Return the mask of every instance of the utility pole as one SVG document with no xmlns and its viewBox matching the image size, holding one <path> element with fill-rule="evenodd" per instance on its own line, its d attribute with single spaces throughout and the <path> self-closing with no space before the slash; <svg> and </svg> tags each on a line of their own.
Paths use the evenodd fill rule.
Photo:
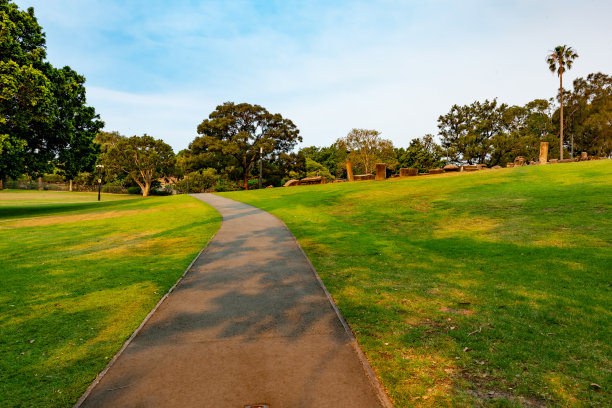
<svg viewBox="0 0 612 408">
<path fill-rule="evenodd" d="M 260 152 L 259 171 L 259 189 L 262 189 L 262 161 L 263 151 L 263 147 L 260 147 Z"/>
</svg>

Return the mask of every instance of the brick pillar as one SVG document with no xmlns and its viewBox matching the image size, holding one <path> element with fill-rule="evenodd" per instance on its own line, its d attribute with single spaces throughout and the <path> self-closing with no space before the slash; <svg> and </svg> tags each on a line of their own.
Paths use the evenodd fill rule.
<svg viewBox="0 0 612 408">
<path fill-rule="evenodd" d="M 386 165 L 383 163 L 377 163 L 376 166 L 376 180 L 382 180 L 386 179 Z"/>
<path fill-rule="evenodd" d="M 549 143 L 547 142 L 541 142 L 540 147 L 539 164 L 546 164 L 548 160 L 547 157 L 548 157 L 548 153 Z"/>
<path fill-rule="evenodd" d="M 347 160 L 346 165 L 348 181 L 351 182 L 355 181 L 354 180 L 354 177 L 353 172 L 352 165 L 350 161 L 351 160 Z"/>
</svg>

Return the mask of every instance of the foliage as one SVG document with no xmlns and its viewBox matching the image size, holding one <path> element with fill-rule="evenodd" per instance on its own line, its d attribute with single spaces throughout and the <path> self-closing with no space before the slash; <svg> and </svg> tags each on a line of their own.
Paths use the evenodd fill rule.
<svg viewBox="0 0 612 408">
<path fill-rule="evenodd" d="M 243 188 L 248 188 L 248 180 L 252 175 L 252 171 L 259 156 L 260 149 L 263 149 L 264 161 L 268 161 L 272 158 L 277 158 L 283 153 L 289 153 L 295 146 L 302 139 L 297 128 L 291 120 L 283 118 L 280 114 L 271 114 L 263 107 L 246 103 L 235 104 L 231 101 L 218 106 L 198 127 L 197 131 L 199 135 L 189 146 L 189 154 L 185 154 L 185 168 L 191 171 L 206 167 L 214 168 L 233 179 L 240 182 Z"/>
<path fill-rule="evenodd" d="M 567 70 L 571 69 L 574 60 L 578 58 L 578 54 L 570 47 L 565 45 L 561 46 L 558 46 L 547 56 L 546 61 L 549 65 L 550 71 L 558 74 L 560 82 L 559 92 L 560 108 L 560 116 L 559 120 L 560 126 L 560 140 L 559 144 L 560 148 L 560 159 L 563 159 L 564 135 L 564 122 L 563 113 L 564 105 L 563 74 L 567 68 Z"/>
<path fill-rule="evenodd" d="M 3 407 L 72 407 L 96 376 L 108 363 L 159 300 L 168 290 L 219 227 L 220 215 L 204 203 L 187 196 L 156 197 L 145 200 L 127 195 L 106 195 L 97 203 L 97 193 L 14 192 L 4 191 L 0 193 L 0 259 L 3 287 L 7 288 L 0 299 L 0 340 L 0 393 Z"/>
<path fill-rule="evenodd" d="M 89 169 L 95 160 L 97 150 L 91 139 L 103 125 L 93 108 L 86 106 L 84 79 L 69 67 L 58 69 L 43 60 L 46 56 L 44 34 L 34 15 L 34 10 L 20 11 L 15 4 L 7 0 L 0 0 L 0 107 L 0 179 L 7 177 L 16 177 L 23 173 L 38 175 L 52 171 L 56 165 L 71 179 L 80 171 Z"/>
<path fill-rule="evenodd" d="M 125 174 L 130 179 L 137 183 L 142 190 L 144 197 L 148 196 L 152 183 L 157 179 L 165 176 L 171 174 L 174 166 L 174 155 L 171 147 L 161 140 L 152 137 L 145 134 L 144 136 L 121 137 L 100 156 L 101 163 L 105 166 L 105 170 L 112 174 Z"/>
<path fill-rule="evenodd" d="M 610 279 L 612 212 L 612 159 L 550 166 L 533 166 L 474 173 L 458 173 L 439 178 L 392 179 L 384 182 L 332 184 L 229 194 L 225 195 L 271 212 L 286 222 L 315 267 L 397 407 L 493 406 L 498 407 L 542 406 L 612 406 L 612 377 L 608 374 L 612 357 L 612 299 L 609 286 Z M 590 383 L 598 383 L 602 390 L 594 390 Z"/>
<path fill-rule="evenodd" d="M 485 163 L 489 158 L 493 150 L 493 137 L 501 132 L 503 128 L 503 115 L 508 107 L 505 103 L 498 105 L 496 98 L 492 101 L 486 100 L 482 103 L 478 101 L 463 106 L 453 105 L 448 114 L 439 116 L 438 121 L 439 134 L 441 138 L 441 143 L 450 161 L 457 162 L 466 162 L 470 164 Z"/>
<path fill-rule="evenodd" d="M 566 107 L 567 111 L 566 122 L 568 131 L 573 137 L 576 152 L 586 152 L 590 155 L 603 156 L 612 156 L 612 77 L 601 73 L 593 73 L 584 78 L 577 78 L 573 83 L 573 91 L 568 93 Z"/>
<path fill-rule="evenodd" d="M 127 188 L 127 192 L 128 194 L 139 195 L 143 192 L 142 191 L 140 187 L 132 186 L 128 187 Z"/>
<path fill-rule="evenodd" d="M 430 169 L 444 167 L 445 161 L 443 160 L 444 154 L 444 150 L 433 140 L 433 135 L 429 134 L 419 139 L 413 139 L 407 149 L 401 148 L 395 149 L 398 160 L 398 168 L 417 168 L 420 172 L 424 172 Z"/>
<path fill-rule="evenodd" d="M 325 178 L 328 180 L 333 180 L 334 178 L 326 167 L 319 163 L 309 158 L 306 158 L 306 177 L 313 177 L 320 176 Z"/>
<path fill-rule="evenodd" d="M 346 151 L 339 151 L 334 143 L 329 147 L 321 147 L 311 146 L 300 149 L 300 152 L 306 157 L 326 167 L 330 173 L 336 177 L 341 177 L 346 174 L 345 161 L 346 163 Z"/>
<path fill-rule="evenodd" d="M 358 172 L 361 171 L 366 174 L 374 172 L 376 163 L 385 163 L 389 169 L 393 169 L 397 167 L 397 161 L 391 140 L 380 138 L 380 132 L 375 130 L 359 129 L 352 129 L 345 137 L 337 140 L 335 146 L 338 151 L 347 152 L 353 166 Z"/>
<path fill-rule="evenodd" d="M 219 178 L 215 169 L 210 168 L 199 171 L 193 172 L 186 175 L 182 180 L 178 181 L 175 185 L 176 190 L 181 193 L 202 193 L 213 188 L 217 182 Z"/>
</svg>

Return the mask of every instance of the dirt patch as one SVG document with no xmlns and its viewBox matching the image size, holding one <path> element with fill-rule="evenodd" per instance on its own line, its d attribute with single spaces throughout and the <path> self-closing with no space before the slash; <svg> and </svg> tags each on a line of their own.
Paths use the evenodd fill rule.
<svg viewBox="0 0 612 408">
<path fill-rule="evenodd" d="M 459 314 L 465 316 L 470 316 L 472 315 L 476 312 L 470 309 L 457 309 L 447 308 L 445 307 L 440 309 L 441 312 L 443 312 L 455 314 Z"/>
</svg>

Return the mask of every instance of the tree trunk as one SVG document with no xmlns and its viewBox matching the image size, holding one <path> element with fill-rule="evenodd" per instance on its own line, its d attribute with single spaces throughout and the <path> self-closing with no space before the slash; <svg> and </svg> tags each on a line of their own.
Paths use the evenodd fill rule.
<svg viewBox="0 0 612 408">
<path fill-rule="evenodd" d="M 143 189 L 142 187 L 143 193 L 143 197 L 148 197 L 150 189 L 151 182 L 145 181 L 145 184 Z"/>
<path fill-rule="evenodd" d="M 564 127 L 563 129 L 564 124 L 563 115 L 563 107 L 564 103 L 563 98 L 562 74 L 563 73 L 560 73 L 560 104 L 561 102 L 560 109 L 560 160 L 563 160 L 563 141 L 564 135 L 563 136 Z"/>
<path fill-rule="evenodd" d="M 3 180 L 4 179 L 0 178 L 0 190 L 4 189 L 3 188 Z"/>
<path fill-rule="evenodd" d="M 73 181 L 74 180 L 70 179 L 69 184 L 69 191 L 72 192 L 73 190 Z"/>
</svg>

